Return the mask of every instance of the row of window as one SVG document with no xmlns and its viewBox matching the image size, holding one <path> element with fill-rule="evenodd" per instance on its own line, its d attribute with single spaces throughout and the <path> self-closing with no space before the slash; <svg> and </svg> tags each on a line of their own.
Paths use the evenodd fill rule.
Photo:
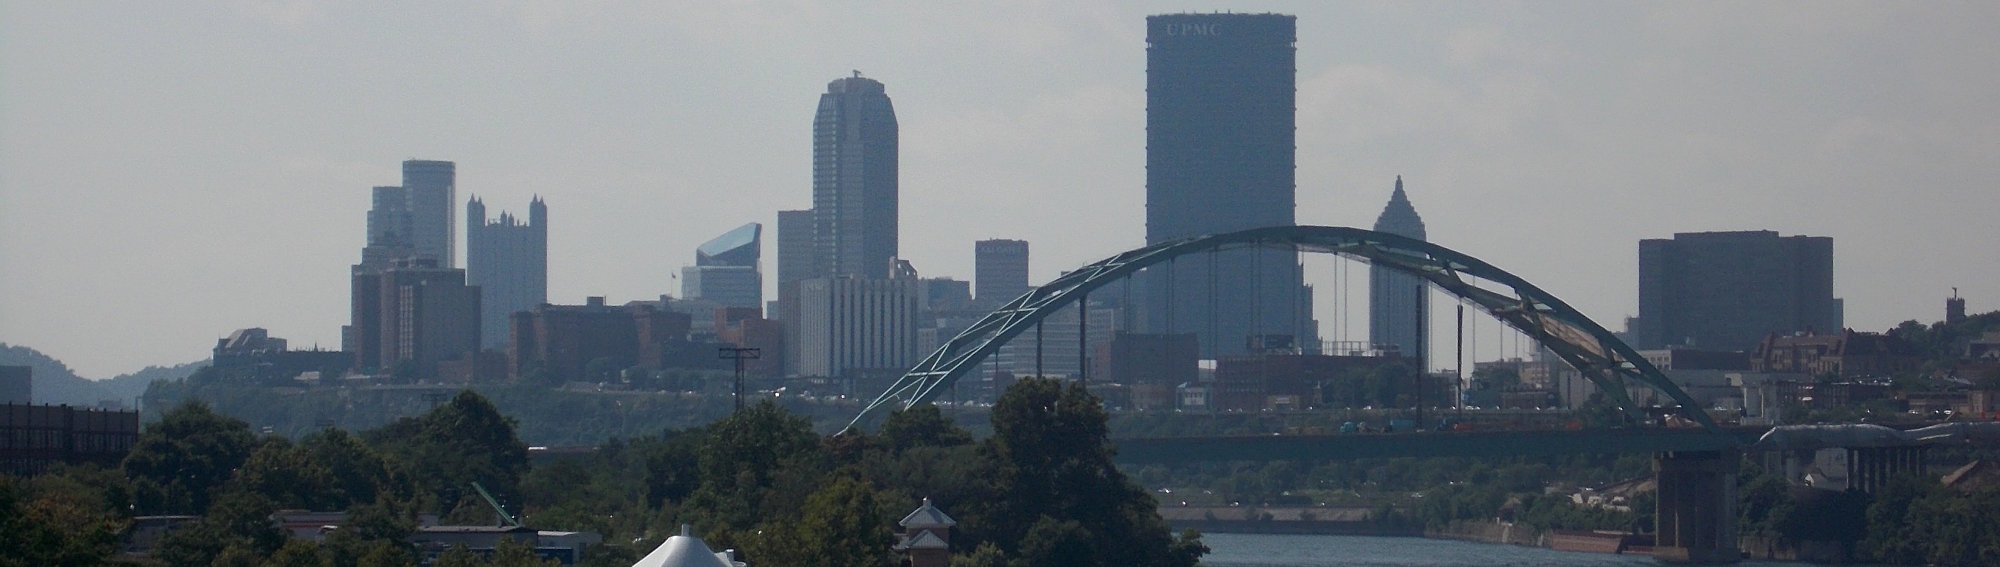
<svg viewBox="0 0 2000 567">
<path fill-rule="evenodd" d="M 73 450 L 80 452 L 117 452 L 130 450 L 136 440 L 136 434 L 112 432 L 70 432 L 62 429 L 38 428 L 34 429 L 11 429 L 0 433 L 0 451 L 25 450 L 60 450 L 71 446 L 66 443 L 66 437 L 74 443 Z"/>
</svg>

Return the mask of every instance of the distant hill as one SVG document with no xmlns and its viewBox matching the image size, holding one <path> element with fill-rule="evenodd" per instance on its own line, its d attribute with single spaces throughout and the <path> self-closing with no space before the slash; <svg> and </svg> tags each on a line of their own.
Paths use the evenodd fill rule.
<svg viewBox="0 0 2000 567">
<path fill-rule="evenodd" d="M 145 369 L 100 381 L 89 380 L 78 376 L 63 362 L 29 347 L 0 343 L 0 365 L 27 366 L 32 368 L 32 396 L 35 403 L 93 406 L 104 400 L 119 400 L 129 406 L 134 398 L 144 392 L 147 385 L 156 380 L 178 380 L 209 364 L 205 360 L 166 367 L 150 366 Z"/>
</svg>

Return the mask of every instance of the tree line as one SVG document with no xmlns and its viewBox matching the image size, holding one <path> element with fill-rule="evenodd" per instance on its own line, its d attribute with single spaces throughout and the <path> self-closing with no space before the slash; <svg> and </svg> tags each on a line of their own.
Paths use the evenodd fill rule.
<svg viewBox="0 0 2000 567">
<path fill-rule="evenodd" d="M 929 405 L 889 415 L 876 433 L 820 436 L 807 419 L 767 400 L 709 424 L 605 443 L 589 456 L 534 464 L 512 421 L 476 392 L 464 391 L 429 411 L 356 434 L 330 427 L 298 438 L 254 434 L 247 424 L 193 401 L 180 404 L 147 426 L 134 450 L 118 469 L 66 468 L 32 478 L 0 477 L 0 549 L 19 550 L 0 559 L 0 566 L 101 564 L 354 567 L 416 564 L 422 552 L 407 542 L 420 514 L 438 514 L 446 524 L 495 524 L 497 514 L 470 488 L 476 481 L 527 525 L 541 529 L 596 531 L 605 539 L 585 554 L 587 565 L 629 565 L 687 523 L 716 549 L 733 548 L 751 565 L 895 565 L 893 524 L 926 496 L 959 522 L 951 542 L 956 564 L 978 567 L 1045 565 L 1194 565 L 1206 550 L 1196 533 L 1172 534 L 1157 514 L 1152 497 L 1113 466 L 1103 404 L 1080 386 L 1031 378 L 1007 391 L 992 410 L 993 435 L 980 441 Z M 289 538 L 270 518 L 285 509 L 348 511 L 348 520 L 321 543 Z M 198 515 L 185 526 L 169 531 L 147 558 L 122 556 L 119 543 L 136 516 Z M 511 545 L 485 558 L 457 548 L 437 558 L 439 565 L 545 565 L 531 550 Z"/>
</svg>

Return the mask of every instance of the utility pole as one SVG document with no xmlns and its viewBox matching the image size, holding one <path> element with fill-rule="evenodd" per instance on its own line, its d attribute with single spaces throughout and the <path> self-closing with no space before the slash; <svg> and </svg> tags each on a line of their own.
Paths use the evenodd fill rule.
<svg viewBox="0 0 2000 567">
<path fill-rule="evenodd" d="M 718 348 L 719 358 L 733 360 L 735 372 L 734 394 L 735 400 L 735 411 L 740 412 L 743 408 L 743 395 L 746 360 L 755 360 L 761 358 L 761 348 L 725 347 Z"/>
</svg>

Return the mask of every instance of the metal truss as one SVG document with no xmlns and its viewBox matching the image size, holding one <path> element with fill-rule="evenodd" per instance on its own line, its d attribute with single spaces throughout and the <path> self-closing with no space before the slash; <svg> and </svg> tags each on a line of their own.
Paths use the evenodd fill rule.
<svg viewBox="0 0 2000 567">
<path fill-rule="evenodd" d="M 1651 387 L 1679 404 L 1678 413 L 1713 431 L 1721 431 L 1696 402 L 1624 342 L 1559 299 L 1516 276 L 1473 257 L 1428 242 L 1380 232 L 1344 227 L 1310 226 L 1277 226 L 1181 239 L 1127 251 L 1084 266 L 1008 302 L 941 345 L 861 410 L 846 428 L 853 430 L 881 408 L 897 403 L 903 409 L 933 400 L 1000 347 L 1057 311 L 1077 301 L 1095 289 L 1130 276 L 1141 269 L 1191 254 L 1252 248 L 1264 248 L 1340 255 L 1420 277 L 1446 292 L 1470 302 L 1537 341 L 1575 368 L 1628 413 L 1639 415 L 1641 411 L 1626 394 L 1625 379 Z"/>
</svg>

